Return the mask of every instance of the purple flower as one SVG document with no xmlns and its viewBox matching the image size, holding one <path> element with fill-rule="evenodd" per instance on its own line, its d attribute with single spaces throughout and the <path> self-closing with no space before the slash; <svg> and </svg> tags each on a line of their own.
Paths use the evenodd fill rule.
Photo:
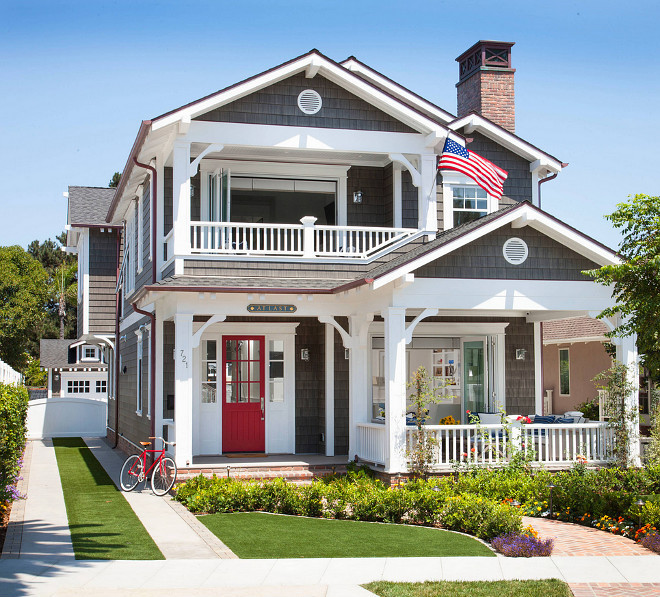
<svg viewBox="0 0 660 597">
<path fill-rule="evenodd" d="M 514 533 L 509 533 L 497 537 L 493 539 L 492 544 L 494 548 L 505 556 L 514 557 L 537 557 L 550 556 L 553 548 L 553 539 L 544 540 L 531 537 L 527 535 L 521 535 Z"/>
<path fill-rule="evenodd" d="M 656 534 L 652 534 L 654 535 L 649 535 L 643 538 L 640 543 L 646 548 L 660 554 L 660 535 Z"/>
</svg>

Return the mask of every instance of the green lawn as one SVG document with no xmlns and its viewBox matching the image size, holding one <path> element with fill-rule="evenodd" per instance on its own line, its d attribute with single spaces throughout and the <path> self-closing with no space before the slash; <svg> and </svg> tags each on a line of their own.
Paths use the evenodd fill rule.
<svg viewBox="0 0 660 597">
<path fill-rule="evenodd" d="M 144 559 L 164 559 L 162 554 L 135 514 L 133 510 L 81 438 L 59 438 L 53 440 L 64 495 L 72 541 L 76 559 L 116 559 L 121 560 Z"/>
<path fill-rule="evenodd" d="M 545 597 L 572 597 L 572 593 L 567 584 L 559 580 L 554 579 L 550 580 L 508 581 L 450 582 L 398 583 L 381 581 L 363 585 L 366 589 L 382 597 L 516 597 L 537 597 L 541 595 Z"/>
<path fill-rule="evenodd" d="M 216 514 L 200 516 L 199 520 L 205 525 L 241 558 L 307 558 L 362 557 L 477 556 L 494 557 L 494 553 L 487 547 L 475 539 L 460 534 L 424 527 L 298 517 L 255 512 L 249 513 Z"/>
</svg>

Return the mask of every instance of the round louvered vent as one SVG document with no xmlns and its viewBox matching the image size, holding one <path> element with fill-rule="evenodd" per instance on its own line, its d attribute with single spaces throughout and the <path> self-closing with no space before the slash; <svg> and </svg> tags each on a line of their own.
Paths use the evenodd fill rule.
<svg viewBox="0 0 660 597">
<path fill-rule="evenodd" d="M 322 104 L 322 98 L 316 91 L 309 89 L 301 92 L 298 97 L 297 102 L 299 109 L 304 113 L 310 115 L 315 114 L 320 111 Z"/>
<path fill-rule="evenodd" d="M 507 262 L 514 265 L 522 264 L 527 259 L 528 253 L 528 246 L 524 241 L 518 238 L 510 238 L 503 244 L 503 255 Z"/>
</svg>

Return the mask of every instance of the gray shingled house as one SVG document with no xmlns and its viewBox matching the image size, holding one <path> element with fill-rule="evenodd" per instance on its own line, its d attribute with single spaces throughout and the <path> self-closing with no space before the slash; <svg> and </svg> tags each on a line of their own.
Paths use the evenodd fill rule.
<svg viewBox="0 0 660 597">
<path fill-rule="evenodd" d="M 406 471 L 405 449 L 414 439 L 407 418 L 406 380 L 420 364 L 433 374 L 443 399 L 430 412 L 429 428 L 441 438 L 440 467 L 464 449 L 469 427 L 465 412 L 541 414 L 543 402 L 540 322 L 597 312 L 613 303 L 609 290 L 585 278 L 583 270 L 619 261 L 614 252 L 538 208 L 541 183 L 562 172 L 563 162 L 516 135 L 511 43 L 480 41 L 459 57 L 458 116 L 445 111 L 352 57 L 337 63 L 316 50 L 142 123 L 104 221 L 89 228 L 88 263 L 94 263 L 93 233 L 110 242 L 119 226 L 124 229 L 116 351 L 110 358 L 117 386 L 110 396 L 108 436 L 129 452 L 149 435 L 175 439 L 174 456 L 184 475 L 201 470 L 272 469 L 340 464 L 357 457 L 389 475 Z M 448 138 L 508 171 L 502 199 L 490 195 L 465 174 L 438 168 L 438 159 Z M 605 442 L 602 426 L 578 428 L 591 461 L 602 459 Z M 561 430 L 546 435 L 566 439 L 563 450 L 540 449 L 540 459 L 574 459 L 578 449 Z M 634 341 L 623 339 L 618 343 L 619 359 L 631 363 L 636 357 Z M 96 308 L 90 269 L 89 328 L 80 334 L 93 334 Z M 449 414 L 461 423 L 455 426 L 437 425 Z M 107 315 L 110 302 L 97 305 Z"/>
</svg>

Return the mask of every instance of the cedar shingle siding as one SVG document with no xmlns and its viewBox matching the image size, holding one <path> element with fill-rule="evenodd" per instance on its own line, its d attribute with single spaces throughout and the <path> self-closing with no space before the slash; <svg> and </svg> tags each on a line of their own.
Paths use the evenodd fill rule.
<svg viewBox="0 0 660 597">
<path fill-rule="evenodd" d="M 298 74 L 195 118 L 195 120 L 252 124 L 278 125 L 394 132 L 416 132 L 411 128 L 318 74 L 310 80 L 302 74 Z M 297 106 L 298 95 L 307 88 L 317 91 L 322 98 L 323 106 L 318 113 L 311 115 L 304 114 Z"/>
<path fill-rule="evenodd" d="M 101 231 L 97 229 L 89 229 L 89 294 L 82 299 L 89 302 L 89 333 L 113 334 L 115 329 L 115 299 L 116 277 L 116 231 Z M 80 316 L 78 320 L 79 324 L 79 338 L 82 334 L 81 323 L 84 317 Z"/>
<path fill-rule="evenodd" d="M 347 226 L 370 226 L 377 227 L 392 226 L 391 207 L 388 211 L 388 216 L 386 216 L 386 204 L 392 204 L 392 196 L 390 191 L 389 197 L 385 195 L 384 168 L 372 167 L 353 166 L 348 170 L 347 187 Z M 363 192 L 362 204 L 353 203 L 353 193 L 359 190 Z"/>
<path fill-rule="evenodd" d="M 416 270 L 415 275 L 420 278 L 457 278 L 586 281 L 588 277 L 582 274 L 583 270 L 598 268 L 598 265 L 538 231 L 528 226 L 514 230 L 509 224 L 456 250 L 451 253 Z M 527 244 L 530 252 L 527 259 L 522 265 L 511 265 L 504 259 L 502 249 L 505 241 L 512 237 L 522 238 Z"/>
</svg>

